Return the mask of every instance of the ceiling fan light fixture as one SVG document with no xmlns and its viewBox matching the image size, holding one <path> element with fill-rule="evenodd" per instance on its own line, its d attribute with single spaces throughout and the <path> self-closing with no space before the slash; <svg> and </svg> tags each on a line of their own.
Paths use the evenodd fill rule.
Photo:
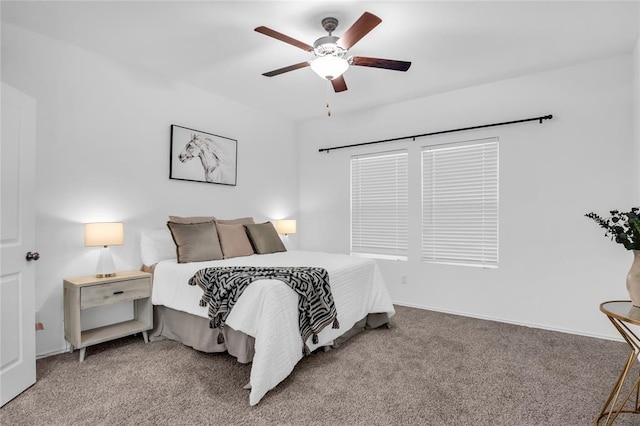
<svg viewBox="0 0 640 426">
<path fill-rule="evenodd" d="M 263 73 L 267 78 L 310 66 L 314 72 L 324 79 L 331 81 L 331 85 L 336 93 L 347 91 L 347 86 L 342 75 L 351 65 L 356 66 L 376 68 L 399 71 L 406 71 L 410 68 L 411 62 L 360 56 L 347 56 L 348 51 L 374 28 L 382 22 L 380 18 L 368 12 L 364 12 L 340 37 L 331 35 L 338 25 L 338 19 L 331 17 L 327 17 L 322 20 L 322 26 L 329 35 L 318 38 L 312 46 L 264 26 L 257 27 L 253 30 L 286 43 L 315 55 L 315 59 L 302 62 Z"/>
<path fill-rule="evenodd" d="M 348 69 L 349 65 L 348 61 L 343 58 L 330 55 L 318 57 L 311 62 L 310 65 L 313 71 L 323 79 L 332 80 L 340 76 Z"/>
</svg>

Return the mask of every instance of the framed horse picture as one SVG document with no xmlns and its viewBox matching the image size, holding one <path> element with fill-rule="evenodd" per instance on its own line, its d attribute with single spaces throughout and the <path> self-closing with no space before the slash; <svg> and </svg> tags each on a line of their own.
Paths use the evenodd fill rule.
<svg viewBox="0 0 640 426">
<path fill-rule="evenodd" d="M 197 130 L 171 124 L 170 171 L 170 179 L 201 182 L 236 186 L 237 177 L 237 140 Z"/>
</svg>

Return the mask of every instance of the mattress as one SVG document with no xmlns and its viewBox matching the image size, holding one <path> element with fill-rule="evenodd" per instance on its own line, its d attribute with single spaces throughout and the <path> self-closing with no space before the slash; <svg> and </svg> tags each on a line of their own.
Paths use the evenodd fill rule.
<svg viewBox="0 0 640 426">
<path fill-rule="evenodd" d="M 331 288 L 340 324 L 339 330 L 327 327 L 318 334 L 318 341 L 315 345 L 310 338 L 306 343 L 311 350 L 332 344 L 334 340 L 352 328 L 357 322 L 371 313 L 384 313 L 390 317 L 396 313 L 377 265 L 372 259 L 345 255 L 302 251 L 290 251 L 278 253 L 257 255 L 205 262 L 178 264 L 175 259 L 161 261 L 155 266 L 152 297 L 152 303 L 208 319 L 207 308 L 198 305 L 203 292 L 199 287 L 188 285 L 188 281 L 198 270 L 209 267 L 228 266 L 283 266 L 287 267 L 306 266 L 325 268 L 329 274 Z M 231 311 L 226 322 L 229 327 L 253 337 L 255 341 L 253 361 L 250 378 L 251 391 L 249 401 L 251 406 L 257 404 L 265 394 L 288 376 L 302 356 L 302 346 L 298 321 L 297 295 L 289 286 L 277 280 L 258 280 L 248 286 Z"/>
</svg>

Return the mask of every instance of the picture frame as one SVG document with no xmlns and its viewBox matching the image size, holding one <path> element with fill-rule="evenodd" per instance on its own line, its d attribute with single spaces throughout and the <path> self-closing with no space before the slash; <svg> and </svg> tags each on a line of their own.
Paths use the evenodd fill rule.
<svg viewBox="0 0 640 426">
<path fill-rule="evenodd" d="M 236 186 L 237 180 L 237 140 L 222 136 L 173 124 L 171 128 L 170 153 L 170 179 Z"/>
</svg>

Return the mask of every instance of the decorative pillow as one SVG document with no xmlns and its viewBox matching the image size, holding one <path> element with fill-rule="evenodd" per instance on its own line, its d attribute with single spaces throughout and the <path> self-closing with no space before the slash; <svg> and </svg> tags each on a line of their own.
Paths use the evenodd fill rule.
<svg viewBox="0 0 640 426">
<path fill-rule="evenodd" d="M 220 222 L 216 222 L 216 226 L 223 255 L 225 259 L 236 257 L 252 255 L 254 251 L 243 224 L 225 224 Z"/>
<path fill-rule="evenodd" d="M 271 222 L 266 222 L 261 224 L 252 224 L 244 225 L 245 229 L 254 249 L 257 254 L 264 254 L 287 251 L 284 245 Z"/>
<path fill-rule="evenodd" d="M 185 217 L 173 216 L 169 216 L 170 222 L 182 224 L 189 224 L 209 222 L 216 220 L 216 218 L 212 216 L 203 216 Z"/>
<path fill-rule="evenodd" d="M 223 259 L 223 257 L 215 224 L 212 220 L 211 222 L 196 223 L 184 224 L 171 222 L 167 222 L 177 249 L 177 259 L 178 263 L 184 263 L 215 260 Z"/>
<path fill-rule="evenodd" d="M 176 246 L 170 231 L 166 228 L 161 228 L 159 229 L 146 229 L 141 230 L 141 238 L 140 242 L 141 246 L 141 256 L 143 264 L 147 266 L 151 266 L 163 260 L 176 258 Z"/>
<path fill-rule="evenodd" d="M 242 217 L 244 218 L 232 219 L 228 220 L 220 219 L 215 219 L 216 223 L 221 224 L 254 224 L 255 222 L 253 217 Z"/>
</svg>

